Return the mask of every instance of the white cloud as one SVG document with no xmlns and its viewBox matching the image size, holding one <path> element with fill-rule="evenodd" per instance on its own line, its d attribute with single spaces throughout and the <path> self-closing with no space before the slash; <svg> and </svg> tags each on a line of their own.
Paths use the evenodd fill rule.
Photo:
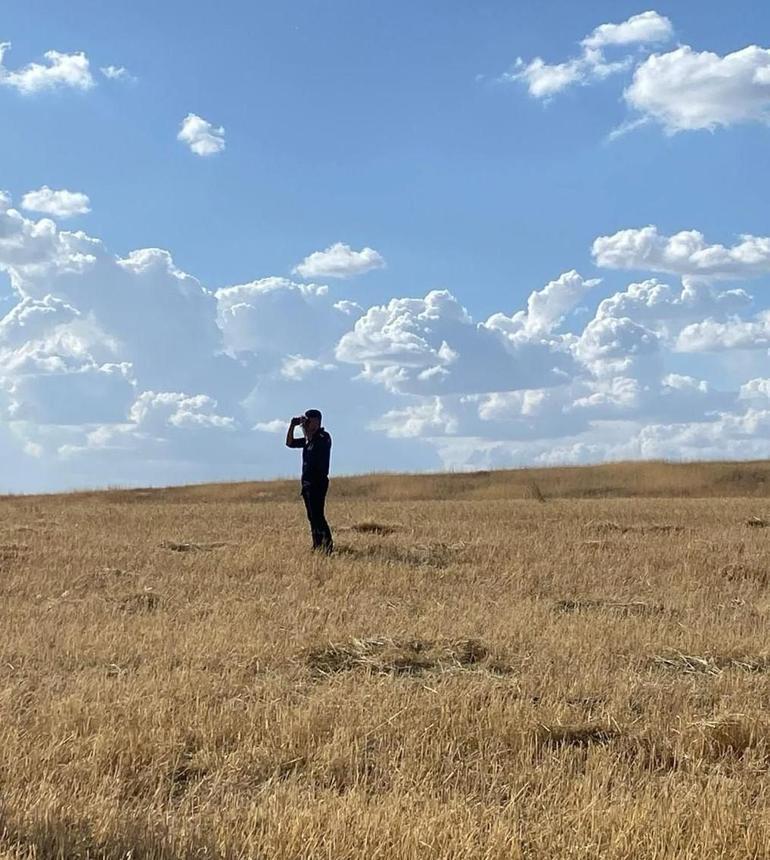
<svg viewBox="0 0 770 860">
<path fill-rule="evenodd" d="M 675 348 L 681 352 L 719 352 L 740 349 L 770 349 L 770 312 L 764 310 L 753 319 L 745 320 L 736 317 L 723 321 L 708 319 L 688 325 L 679 333 Z"/>
<path fill-rule="evenodd" d="M 548 98 L 576 83 L 584 83 L 590 77 L 591 67 L 584 59 L 574 59 L 566 62 L 555 64 L 546 63 L 542 58 L 538 57 L 526 63 L 522 58 L 517 58 L 513 71 L 504 75 L 502 80 L 515 81 L 520 81 L 526 84 L 529 94 L 536 98 Z"/>
<path fill-rule="evenodd" d="M 657 356 L 659 349 L 659 340 L 654 332 L 628 318 L 607 317 L 593 320 L 586 326 L 575 346 L 576 355 L 596 376 L 631 376 L 646 375 L 650 357 Z"/>
<path fill-rule="evenodd" d="M 233 353 L 256 351 L 266 360 L 270 359 L 278 363 L 288 354 L 301 354 L 307 358 L 331 358 L 337 341 L 362 311 L 352 303 L 341 305 L 331 301 L 327 287 L 323 285 L 296 283 L 284 278 L 269 277 L 246 284 L 219 289 L 216 293 L 218 323 L 223 333 L 226 347 Z"/>
<path fill-rule="evenodd" d="M 562 274 L 555 280 L 550 282 L 541 290 L 531 292 L 527 302 L 527 309 L 516 313 L 511 317 L 507 317 L 503 314 L 495 314 L 486 322 L 487 326 L 500 329 L 510 334 L 521 331 L 535 335 L 549 333 L 560 326 L 566 316 L 589 291 L 601 283 L 601 279 L 584 279 L 575 269 Z"/>
<path fill-rule="evenodd" d="M 697 282 L 685 277 L 681 289 L 676 289 L 655 279 L 630 284 L 625 290 L 616 293 L 600 302 L 595 315 L 597 319 L 610 317 L 621 318 L 626 317 L 653 330 L 659 335 L 669 340 L 674 339 L 685 326 L 706 319 L 726 320 L 753 304 L 751 296 L 742 289 L 719 291 L 710 284 Z"/>
<path fill-rule="evenodd" d="M 340 361 L 362 365 L 364 378 L 383 384 L 392 392 L 430 394 L 461 392 L 480 392 L 545 386 L 562 382 L 574 363 L 562 340 L 527 331 L 518 319 L 515 324 L 501 315 L 495 315 L 486 323 L 476 324 L 462 305 L 448 291 L 432 291 L 422 299 L 393 299 L 387 305 L 371 307 L 340 340 L 335 354 Z"/>
<path fill-rule="evenodd" d="M 643 228 L 622 230 L 610 236 L 600 236 L 593 242 L 592 253 L 597 265 L 605 268 L 655 271 L 711 279 L 736 279 L 752 277 L 770 272 L 770 237 L 741 236 L 739 242 L 730 247 L 707 244 L 702 233 L 696 230 L 682 231 L 671 236 L 662 235 L 654 225 Z"/>
<path fill-rule="evenodd" d="M 132 405 L 129 416 L 132 422 L 147 430 L 161 430 L 167 425 L 179 428 L 191 427 L 206 428 L 233 429 L 236 423 L 232 417 L 216 414 L 217 402 L 209 396 L 203 395 L 192 396 L 176 392 L 162 392 L 144 391 Z"/>
<path fill-rule="evenodd" d="M 670 20 L 654 11 L 647 11 L 619 23 L 607 23 L 599 26 L 581 42 L 582 54 L 559 63 L 551 64 L 538 57 L 528 62 L 518 57 L 513 71 L 503 76 L 503 80 L 523 82 L 527 87 L 530 95 L 536 98 L 548 98 L 575 84 L 586 84 L 604 79 L 631 66 L 633 58 L 629 56 L 613 62 L 605 60 L 604 49 L 615 46 L 644 45 L 665 42 L 673 36 L 673 29 Z"/>
<path fill-rule="evenodd" d="M 626 102 L 643 116 L 660 124 L 669 133 L 688 130 L 708 129 L 752 121 L 766 123 L 770 120 L 770 50 L 753 45 L 723 56 L 707 51 L 699 52 L 686 45 L 664 54 L 649 56 L 636 70 L 631 84 L 624 93 Z"/>
<path fill-rule="evenodd" d="M 265 433 L 277 434 L 285 432 L 288 426 L 288 420 L 280 419 L 272 419 L 272 420 L 256 423 L 253 429 Z"/>
<path fill-rule="evenodd" d="M 600 256 L 618 266 L 637 265 L 683 274 L 682 286 L 670 286 L 653 279 L 631 284 L 600 301 L 593 320 L 575 314 L 576 304 L 585 304 L 598 283 L 570 270 L 531 294 L 522 308 L 477 323 L 459 300 L 446 291 L 433 291 L 420 298 L 397 297 L 371 308 L 331 296 L 327 286 L 269 277 L 212 291 L 176 266 L 168 252 L 149 247 L 119 257 L 86 233 L 61 230 L 51 218 L 33 219 L 15 210 L 8 195 L 0 194 L 0 272 L 8 276 L 17 300 L 0 322 L 0 450 L 9 466 L 5 481 L 18 489 L 113 483 L 168 483 L 287 474 L 297 466 L 279 442 L 288 416 L 315 406 L 322 408 L 335 439 L 335 470 L 469 468 L 640 456 L 732 456 L 769 454 L 770 388 L 757 353 L 770 347 L 770 311 L 745 315 L 753 300 L 744 289 L 721 290 L 708 279 L 749 276 L 764 270 L 764 239 L 743 239 L 731 249 L 708 245 L 696 232 L 670 237 L 633 235 L 602 247 Z M 704 349 L 734 352 L 715 358 L 682 354 Z M 720 371 L 730 364 L 732 385 L 722 391 Z M 376 445 L 361 444 L 363 429 L 375 435 Z"/>
<path fill-rule="evenodd" d="M 0 85 L 11 87 L 24 94 L 33 94 L 41 91 L 65 87 L 74 89 L 87 90 L 95 86 L 95 82 L 91 73 L 89 60 L 83 52 L 67 54 L 53 50 L 47 51 L 44 55 L 46 63 L 42 64 L 34 62 L 16 70 L 8 70 L 4 64 L 5 55 L 11 47 L 10 43 L 0 43 Z"/>
<path fill-rule="evenodd" d="M 208 121 L 193 113 L 189 113 L 183 121 L 177 137 L 181 141 L 188 145 L 191 151 L 198 156 L 206 157 L 221 153 L 225 148 L 225 131 L 223 127 L 216 127 Z"/>
<path fill-rule="evenodd" d="M 391 410 L 369 424 L 370 429 L 383 431 L 392 438 L 411 438 L 438 435 L 452 434 L 457 431 L 458 423 L 456 418 L 449 413 L 440 397 L 434 397 L 425 399 L 425 402 L 402 409 Z"/>
<path fill-rule="evenodd" d="M 623 45 L 666 42 L 673 37 L 673 27 L 670 20 L 655 11 L 650 10 L 630 17 L 625 21 L 618 24 L 607 23 L 596 27 L 592 33 L 583 40 L 582 44 L 589 48 L 601 48 L 613 45 Z"/>
<path fill-rule="evenodd" d="M 29 211 L 47 214 L 60 219 L 64 219 L 91 212 L 89 196 L 80 192 L 72 192 L 64 189 L 54 190 L 44 185 L 39 190 L 27 192 L 22 199 L 22 207 Z"/>
<path fill-rule="evenodd" d="M 739 397 L 742 400 L 749 400 L 760 401 L 766 404 L 770 403 L 770 379 L 766 378 L 755 378 L 740 386 Z"/>
<path fill-rule="evenodd" d="M 88 353 L 96 364 L 128 360 L 147 388 L 182 391 L 205 379 L 207 385 L 225 380 L 217 353 L 223 349 L 222 334 L 215 320 L 216 298 L 195 279 L 178 269 L 167 252 L 157 249 L 140 249 L 120 259 L 109 253 L 102 243 L 81 232 L 60 231 L 49 218 L 34 222 L 11 207 L 7 198 L 0 198 L 0 270 L 9 274 L 12 286 L 20 298 L 44 303 L 49 295 L 79 314 L 79 319 L 67 328 L 71 349 L 76 342 L 81 353 Z M 173 344 L 173 360 L 169 360 L 169 344 Z"/>
<path fill-rule="evenodd" d="M 325 250 L 312 253 L 293 269 L 293 273 L 300 275 L 303 279 L 322 278 L 333 278 L 346 279 L 361 275 L 373 270 L 384 268 L 386 264 L 382 256 L 375 250 L 369 247 L 365 247 L 359 251 L 352 250 L 349 245 L 338 242 Z"/>
<path fill-rule="evenodd" d="M 669 41 L 674 35 L 671 20 L 651 9 L 621 22 L 598 25 L 581 43 L 582 53 L 561 62 L 548 63 L 539 56 L 529 62 L 519 58 L 512 71 L 503 76 L 503 80 L 525 83 L 531 97 L 547 99 L 572 86 L 591 84 L 628 69 L 634 68 L 632 80 L 623 93 L 624 101 L 634 113 L 609 134 L 610 141 L 647 123 L 656 123 L 668 133 L 716 128 L 751 122 L 770 123 L 770 48 L 753 45 L 722 55 L 709 51 L 700 51 L 684 44 L 666 52 L 649 55 L 649 47 Z M 636 51 L 613 61 L 606 60 L 606 51 L 637 46 Z"/>
<path fill-rule="evenodd" d="M 770 411 L 761 409 L 749 408 L 740 414 L 724 413 L 707 422 L 685 422 L 670 424 L 651 424 L 640 428 L 635 436 L 615 449 L 617 456 L 623 458 L 627 457 L 653 459 L 763 459 L 770 456 Z"/>
<path fill-rule="evenodd" d="M 108 364 L 100 365 L 85 362 L 79 367 L 63 367 L 59 371 L 55 367 L 15 368 L 12 381 L 7 388 L 11 401 L 8 418 L 13 421 L 27 421 L 41 424 L 64 425 L 85 425 L 99 423 L 125 421 L 135 395 L 135 385 L 130 364 Z"/>
<path fill-rule="evenodd" d="M 100 71 L 103 76 L 111 80 L 119 80 L 129 82 L 135 82 L 136 78 L 123 66 L 108 65 L 104 67 L 100 67 Z"/>
<path fill-rule="evenodd" d="M 286 378 L 292 380 L 301 380 L 313 372 L 333 370 L 335 365 L 299 355 L 292 354 L 285 357 L 281 368 L 281 375 Z"/>
</svg>

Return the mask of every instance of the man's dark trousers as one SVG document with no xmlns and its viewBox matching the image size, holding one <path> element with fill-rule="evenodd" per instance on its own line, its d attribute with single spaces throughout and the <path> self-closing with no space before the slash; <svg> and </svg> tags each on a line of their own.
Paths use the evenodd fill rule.
<svg viewBox="0 0 770 860">
<path fill-rule="evenodd" d="M 303 483 L 301 493 L 304 501 L 311 530 L 314 550 L 321 550 L 327 553 L 331 552 L 333 548 L 333 543 L 331 531 L 325 517 L 324 508 L 329 484 L 328 478 L 310 483 Z"/>
</svg>

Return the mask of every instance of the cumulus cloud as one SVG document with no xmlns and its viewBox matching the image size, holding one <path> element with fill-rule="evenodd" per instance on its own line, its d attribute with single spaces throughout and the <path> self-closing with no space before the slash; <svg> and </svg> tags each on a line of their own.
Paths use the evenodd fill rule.
<svg viewBox="0 0 770 860">
<path fill-rule="evenodd" d="M 333 303 L 326 285 L 296 283 L 284 278 L 269 277 L 246 284 L 222 288 L 216 292 L 217 318 L 227 349 L 234 353 L 255 352 L 267 359 L 271 357 L 283 359 L 287 352 L 317 359 L 332 356 L 335 344 L 360 313 L 361 309 L 353 303 Z"/>
<path fill-rule="evenodd" d="M 342 243 L 336 243 L 325 250 L 312 253 L 293 269 L 293 273 L 305 279 L 320 278 L 331 278 L 346 279 L 361 275 L 373 270 L 385 268 L 385 259 L 375 250 L 369 247 L 365 247 L 359 251 L 352 250 L 349 245 Z"/>
<path fill-rule="evenodd" d="M 669 133 L 691 130 L 710 129 L 748 122 L 767 123 L 770 118 L 770 50 L 753 45 L 723 56 L 709 51 L 699 52 L 685 45 L 667 53 L 648 57 L 635 71 L 632 82 L 624 94 L 626 102 L 644 118 L 657 122 Z"/>
<path fill-rule="evenodd" d="M 674 35 L 670 20 L 654 11 L 647 11 L 619 23 L 608 23 L 597 26 L 581 43 L 582 51 L 580 55 L 559 63 L 548 63 L 539 57 L 529 61 L 518 58 L 512 71 L 503 76 L 503 80 L 523 82 L 526 86 L 531 96 L 542 99 L 549 98 L 575 84 L 586 84 L 604 79 L 631 66 L 633 58 L 629 56 L 612 62 L 606 61 L 604 49 L 615 46 L 648 45 L 667 41 Z"/>
<path fill-rule="evenodd" d="M 131 406 L 129 417 L 132 422 L 147 430 L 161 430 L 168 425 L 178 428 L 192 427 L 233 429 L 235 424 L 233 417 L 216 414 L 217 402 L 211 397 L 204 395 L 196 395 L 192 396 L 176 392 L 162 392 L 144 391 Z"/>
<path fill-rule="evenodd" d="M 588 292 L 601 283 L 601 279 L 584 279 L 575 269 L 564 273 L 540 290 L 533 291 L 528 298 L 526 310 L 518 311 L 510 317 L 500 314 L 493 315 L 487 322 L 488 326 L 502 330 L 510 334 L 523 331 L 534 335 L 549 333 L 560 326 L 566 316 Z"/>
<path fill-rule="evenodd" d="M 34 62 L 15 70 L 8 69 L 4 64 L 5 56 L 11 47 L 10 42 L 0 43 L 0 85 L 10 87 L 24 94 L 32 94 L 43 91 L 61 88 L 69 88 L 83 90 L 91 89 L 95 84 L 90 68 L 90 62 L 84 53 L 80 52 L 68 54 L 53 50 L 44 53 L 45 63 Z"/>
<path fill-rule="evenodd" d="M 679 333 L 675 347 L 679 352 L 719 352 L 738 349 L 767 349 L 770 345 L 770 312 L 764 311 L 757 314 L 755 318 L 747 320 L 736 317 L 723 321 L 708 319 L 688 325 Z"/>
<path fill-rule="evenodd" d="M 640 428 L 630 440 L 614 448 L 620 458 L 669 459 L 762 459 L 770 456 L 770 410 L 749 408 L 739 413 L 724 413 L 707 422 L 685 422 L 670 424 L 650 424 Z"/>
<path fill-rule="evenodd" d="M 45 337 L 62 325 L 68 325 L 80 317 L 80 313 L 69 304 L 51 295 L 46 295 L 39 301 L 26 296 L 14 306 L 0 322 L 0 348 L 12 348 L 37 341 Z"/>
<path fill-rule="evenodd" d="M 739 392 L 739 398 L 743 400 L 757 400 L 766 403 L 770 400 L 770 379 L 766 378 L 754 378 L 741 385 Z"/>
<path fill-rule="evenodd" d="M 193 153 L 204 158 L 221 153 L 225 148 L 225 131 L 223 127 L 215 127 L 212 123 L 193 113 L 189 113 L 183 121 L 177 139 L 189 146 Z"/>
<path fill-rule="evenodd" d="M 81 232 L 60 231 L 51 219 L 30 220 L 11 207 L 8 197 L 0 198 L 0 270 L 8 274 L 21 303 L 3 322 L 6 329 L 20 331 L 22 322 L 35 319 L 36 339 L 27 341 L 40 347 L 86 356 L 94 364 L 129 362 L 148 389 L 188 390 L 195 385 L 222 387 L 239 376 L 239 367 L 224 355 L 223 335 L 216 322 L 216 298 L 194 278 L 176 268 L 169 253 L 158 249 L 140 249 L 122 258 L 111 254 L 101 242 Z M 64 328 L 60 324 L 63 316 L 72 317 Z M 45 321 L 50 321 L 50 331 L 42 331 Z"/>
<path fill-rule="evenodd" d="M 588 36 L 581 43 L 588 48 L 601 48 L 613 45 L 624 45 L 665 42 L 673 38 L 673 27 L 670 20 L 656 12 L 651 10 L 632 16 L 625 21 L 617 24 L 608 23 L 600 25 Z"/>
<path fill-rule="evenodd" d="M 607 317 L 591 320 L 583 331 L 575 346 L 575 351 L 580 360 L 597 376 L 627 376 L 646 375 L 650 357 L 657 355 L 660 345 L 657 335 L 652 331 L 628 318 Z"/>
<path fill-rule="evenodd" d="M 597 265 L 605 268 L 655 271 L 711 279 L 736 279 L 753 277 L 770 272 L 770 237 L 741 236 L 739 242 L 729 247 L 720 244 L 708 245 L 702 233 L 696 230 L 682 231 L 671 236 L 660 235 L 656 226 L 651 225 L 640 229 L 626 229 L 609 236 L 600 236 L 593 242 L 592 253 Z"/>
<path fill-rule="evenodd" d="M 470 468 L 655 455 L 709 456 L 722 444 L 724 457 L 760 452 L 770 419 L 769 382 L 744 350 L 770 349 L 770 311 L 754 311 L 746 289 L 720 289 L 716 279 L 747 277 L 764 271 L 764 240 L 744 238 L 731 247 L 707 245 L 700 234 L 604 237 L 596 258 L 615 267 L 642 267 L 683 276 L 677 287 L 651 279 L 632 284 L 600 300 L 593 319 L 575 315 L 575 307 L 586 304 L 600 283 L 569 270 L 530 294 L 521 308 L 476 321 L 455 295 L 437 289 L 420 298 L 398 297 L 368 308 L 346 298 L 333 298 L 327 285 L 269 277 L 212 291 L 176 266 L 169 252 L 151 247 L 116 256 L 94 237 L 61 229 L 52 218 L 33 219 L 14 208 L 8 194 L 0 194 L 0 271 L 8 276 L 17 301 L 0 322 L 0 452 L 27 469 L 8 472 L 21 490 L 54 473 L 59 486 L 125 482 L 157 483 L 289 473 L 297 466 L 279 444 L 289 416 L 310 407 L 322 407 L 335 438 L 335 470 Z M 722 390 L 716 374 L 698 374 L 708 364 L 683 352 L 743 350 L 732 388 Z M 362 429 L 376 435 L 377 445 L 361 445 Z"/>
<path fill-rule="evenodd" d="M 685 278 L 681 288 L 674 288 L 655 279 L 630 284 L 625 290 L 619 291 L 600 302 L 595 314 L 596 320 L 611 317 L 628 318 L 656 332 L 660 336 L 671 342 L 687 325 L 707 319 L 725 321 L 752 305 L 752 297 L 744 289 L 717 290 L 713 285 Z"/>
<path fill-rule="evenodd" d="M 411 438 L 438 435 L 452 434 L 457 432 L 458 424 L 457 420 L 446 407 L 441 397 L 426 398 L 423 402 L 400 409 L 390 410 L 380 417 L 369 424 L 370 429 L 383 431 L 393 438 Z"/>
<path fill-rule="evenodd" d="M 336 352 L 339 361 L 361 365 L 364 378 L 381 383 L 393 392 L 431 394 L 458 392 L 478 392 L 547 386 L 561 382 L 573 366 L 572 357 L 561 341 L 520 330 L 511 331 L 494 318 L 487 323 L 476 324 L 462 305 L 448 291 L 432 291 L 422 299 L 393 299 L 387 305 L 371 307 L 340 340 Z"/>
<path fill-rule="evenodd" d="M 27 192 L 22 199 L 22 207 L 28 211 L 47 214 L 59 219 L 65 219 L 79 215 L 87 214 L 91 211 L 89 197 L 84 193 L 65 190 L 54 190 L 44 185 L 39 190 Z"/>
</svg>

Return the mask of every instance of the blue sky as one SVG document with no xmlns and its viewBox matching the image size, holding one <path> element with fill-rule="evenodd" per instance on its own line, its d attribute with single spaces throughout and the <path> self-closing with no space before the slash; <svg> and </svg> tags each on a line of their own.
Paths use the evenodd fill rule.
<svg viewBox="0 0 770 860">
<path fill-rule="evenodd" d="M 177 481 L 289 473 L 294 461 L 268 451 L 280 442 L 275 427 L 312 396 L 326 404 L 339 472 L 379 468 L 463 468 L 645 456 L 763 456 L 764 381 L 764 285 L 770 270 L 739 236 L 765 237 L 767 226 L 770 11 L 759 4 L 587 2 L 324 2 L 198 4 L 78 0 L 69 4 L 5 0 L 0 42 L 8 42 L 0 68 L 0 188 L 25 224 L 52 217 L 60 231 L 82 231 L 104 243 L 99 286 L 77 286 L 59 261 L 33 273 L 0 253 L 8 335 L 0 372 L 5 392 L 5 444 L 22 456 L 8 489 Z M 675 331 L 670 319 L 634 316 L 612 335 L 626 358 L 588 344 L 599 303 L 653 277 L 677 291 L 692 280 L 702 312 Z M 196 316 L 212 303 L 184 304 L 182 323 L 163 333 L 179 278 L 169 269 L 142 299 L 131 288 L 108 309 L 105 296 L 120 291 L 125 268 L 114 261 L 142 248 L 163 249 L 207 296 L 239 285 L 262 284 L 239 294 L 239 325 L 223 318 L 232 294 L 221 293 L 205 326 Z M 699 262 L 651 262 L 650 252 L 598 255 L 595 239 L 656 226 L 651 242 L 665 258 L 664 238 L 699 230 L 703 248 L 737 248 L 735 259 L 705 270 Z M 534 293 L 573 269 L 595 285 L 563 287 L 575 300 L 549 323 L 492 325 L 503 359 L 474 327 L 499 313 L 513 319 Z M 351 270 L 342 279 L 319 272 L 305 279 L 292 272 L 305 258 L 339 243 L 349 246 Z M 224 150 L 198 156 L 177 135 L 191 112 L 224 133 Z M 87 195 L 89 212 L 22 208 L 23 195 L 44 187 Z M 30 78 L 29 67 L 51 50 L 88 62 L 72 79 Z M 460 333 L 443 322 L 456 306 L 428 301 L 431 311 L 389 302 L 425 298 L 442 290 L 473 319 Z M 699 400 L 687 416 L 662 408 L 684 390 Z M 639 366 L 639 326 L 653 334 L 655 359 Z M 754 303 L 716 301 L 730 290 L 745 290 Z M 18 322 L 25 311 L 50 323 L 38 330 Z M 53 392 L 69 405 L 65 422 L 50 405 Z M 366 267 L 354 256 L 367 247 L 382 264 Z M 91 403 L 117 397 L 108 419 Z M 302 293 L 301 283 L 329 285 L 314 298 Z M 164 414 L 148 429 L 142 403 Z M 614 139 L 611 132 L 634 120 L 644 122 Z M 270 340 L 281 316 L 286 341 Z M 172 373 L 167 354 L 188 359 Z M 126 70 L 111 79 L 98 70 L 109 66 Z M 713 82 L 726 72 L 731 86 L 725 92 Z M 318 341 L 317 328 L 332 332 L 333 342 Z M 523 372 L 543 361 L 543 375 Z M 288 279 L 267 289 L 266 277 Z M 343 299 L 359 308 L 333 309 Z"/>
</svg>

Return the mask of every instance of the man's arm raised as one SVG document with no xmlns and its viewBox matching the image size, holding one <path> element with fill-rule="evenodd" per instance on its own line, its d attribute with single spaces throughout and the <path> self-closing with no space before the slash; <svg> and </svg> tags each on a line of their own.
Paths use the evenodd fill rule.
<svg viewBox="0 0 770 860">
<path fill-rule="evenodd" d="M 296 439 L 294 436 L 294 431 L 297 426 L 301 425 L 302 419 L 298 417 L 292 418 L 287 431 L 286 440 L 286 446 L 290 448 L 301 448 L 305 446 L 305 439 Z"/>
</svg>

